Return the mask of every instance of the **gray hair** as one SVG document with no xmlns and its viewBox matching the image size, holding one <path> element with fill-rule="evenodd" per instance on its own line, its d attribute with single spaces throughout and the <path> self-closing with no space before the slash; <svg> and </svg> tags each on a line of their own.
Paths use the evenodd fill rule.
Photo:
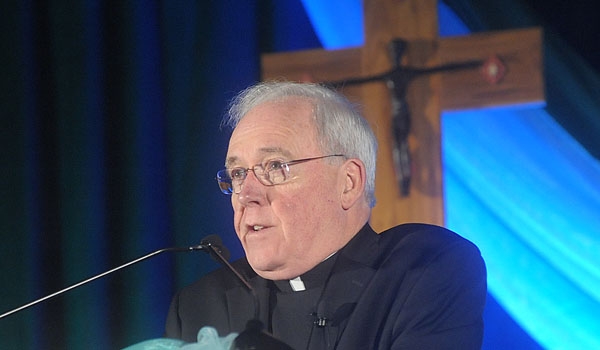
<svg viewBox="0 0 600 350">
<path fill-rule="evenodd" d="M 315 121 L 320 146 L 326 154 L 343 154 L 347 157 L 360 159 L 365 165 L 366 175 L 365 197 L 372 208 L 375 204 L 375 184 L 377 140 L 369 124 L 354 105 L 342 95 L 328 88 L 321 85 L 310 83 L 280 82 L 263 82 L 243 90 L 232 100 L 228 113 L 221 124 L 235 128 L 242 118 L 252 109 L 265 102 L 280 101 L 290 97 L 305 97 L 313 104 Z"/>
</svg>

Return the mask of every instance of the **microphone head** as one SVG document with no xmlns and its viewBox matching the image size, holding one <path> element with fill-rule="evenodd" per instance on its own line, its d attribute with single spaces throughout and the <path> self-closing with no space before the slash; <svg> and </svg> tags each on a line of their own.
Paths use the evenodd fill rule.
<svg viewBox="0 0 600 350">
<path fill-rule="evenodd" d="M 225 260 L 229 260 L 230 256 L 230 253 L 227 248 L 223 245 L 220 237 L 216 234 L 212 234 L 202 239 L 200 245 L 206 247 L 212 246 L 218 254 L 220 254 Z M 215 257 L 211 249 L 208 249 L 211 256 L 215 260 L 220 263 L 219 257 Z"/>
</svg>

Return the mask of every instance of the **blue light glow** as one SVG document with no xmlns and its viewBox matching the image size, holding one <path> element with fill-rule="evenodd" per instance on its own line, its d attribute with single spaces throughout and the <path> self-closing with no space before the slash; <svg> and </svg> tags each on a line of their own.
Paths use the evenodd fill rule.
<svg viewBox="0 0 600 350">
<path fill-rule="evenodd" d="M 302 0 L 308 16 L 310 19 L 314 29 L 321 42 L 322 46 L 327 49 L 337 49 L 362 45 L 364 42 L 362 0 L 329 0 L 325 1 L 317 0 Z"/>
<path fill-rule="evenodd" d="M 600 218 L 597 214 L 600 208 L 600 190 L 594 184 L 600 183 L 600 166 L 541 109 L 513 110 L 497 110 L 445 113 L 443 117 L 446 212 L 447 226 L 473 241 L 480 247 L 488 268 L 489 290 L 519 324 L 545 348 L 599 348 L 600 323 L 596 315 L 600 315 L 600 255 Z"/>
</svg>

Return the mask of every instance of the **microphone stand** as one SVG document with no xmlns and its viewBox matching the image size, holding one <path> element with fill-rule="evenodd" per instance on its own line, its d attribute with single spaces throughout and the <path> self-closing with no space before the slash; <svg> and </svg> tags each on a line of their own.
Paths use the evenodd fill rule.
<svg viewBox="0 0 600 350">
<path fill-rule="evenodd" d="M 114 268 L 91 277 L 69 286 L 58 291 L 11 310 L 0 315 L 0 319 L 21 311 L 98 279 L 125 268 L 155 256 L 164 252 L 188 252 L 201 250 L 207 252 L 214 258 L 226 266 L 228 270 L 234 273 L 237 278 L 249 291 L 252 295 L 255 308 L 254 319 L 248 322 L 246 330 L 239 334 L 235 341 L 235 350 L 258 350 L 262 349 L 275 350 L 293 350 L 291 347 L 268 334 L 262 331 L 263 325 L 259 318 L 259 304 L 258 297 L 252 287 L 244 278 L 228 261 L 224 255 L 229 255 L 229 252 L 221 244 L 220 236 L 214 235 L 208 235 L 198 246 L 182 247 L 173 247 L 160 249 L 118 266 Z"/>
<path fill-rule="evenodd" d="M 208 252 L 217 260 L 226 266 L 246 288 L 251 294 L 253 298 L 254 308 L 254 319 L 247 322 L 245 330 L 238 335 L 234 341 L 232 350 L 293 350 L 293 348 L 269 334 L 263 331 L 264 325 L 259 319 L 260 314 L 259 309 L 259 300 L 255 290 L 245 279 L 227 260 L 221 253 L 218 246 L 213 245 L 210 241 L 203 240 L 200 244 L 205 244 Z"/>
<path fill-rule="evenodd" d="M 8 316 L 28 308 L 66 292 L 103 277 L 114 272 L 150 258 L 164 252 L 184 252 L 202 250 L 206 250 L 208 245 L 200 243 L 200 245 L 187 247 L 175 247 L 165 248 L 155 251 L 131 261 L 81 281 L 70 286 L 48 295 L 4 313 L 0 315 L 0 319 Z M 211 245 L 212 249 L 215 249 L 213 245 Z"/>
<path fill-rule="evenodd" d="M 251 294 L 253 298 L 254 310 L 254 319 L 258 320 L 260 315 L 259 308 L 259 300 L 257 295 L 253 287 L 246 280 L 228 261 L 221 253 L 219 246 L 215 246 L 210 242 L 204 240 L 200 243 L 205 245 L 207 250 L 212 257 L 216 260 L 224 265 L 227 269 L 233 273 L 236 277 L 244 286 Z"/>
</svg>

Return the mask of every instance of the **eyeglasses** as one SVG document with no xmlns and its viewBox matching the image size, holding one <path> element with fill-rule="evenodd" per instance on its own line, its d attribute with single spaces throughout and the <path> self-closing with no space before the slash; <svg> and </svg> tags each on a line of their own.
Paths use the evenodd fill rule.
<svg viewBox="0 0 600 350">
<path fill-rule="evenodd" d="M 258 164 L 250 168 L 243 168 L 239 167 L 230 169 L 225 169 L 218 171 L 216 177 L 221 191 L 225 194 L 240 194 L 243 182 L 246 178 L 249 171 L 253 171 L 260 183 L 266 186 L 272 186 L 284 183 L 291 179 L 289 167 L 292 165 L 330 157 L 345 157 L 341 154 L 329 155 L 288 161 L 274 160 L 269 160 L 262 164 Z"/>
</svg>

